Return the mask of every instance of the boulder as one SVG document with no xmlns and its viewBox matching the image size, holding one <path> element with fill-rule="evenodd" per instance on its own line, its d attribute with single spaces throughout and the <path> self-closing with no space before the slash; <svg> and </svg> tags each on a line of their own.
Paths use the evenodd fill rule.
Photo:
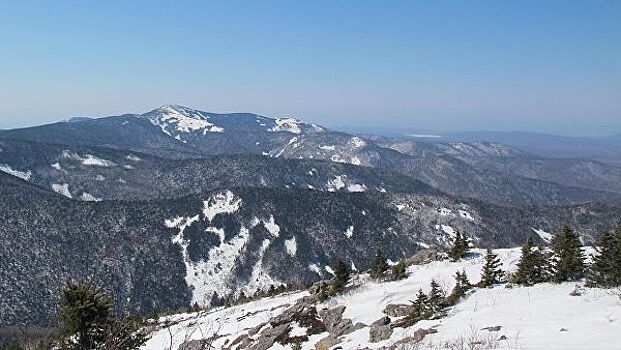
<svg viewBox="0 0 621 350">
<path fill-rule="evenodd" d="M 210 347 L 209 343 L 210 341 L 206 339 L 201 339 L 199 340 L 195 340 L 187 341 L 183 343 L 179 346 L 178 350 L 202 350 Z"/>
<path fill-rule="evenodd" d="M 289 332 L 290 328 L 290 324 L 281 324 L 275 327 L 269 327 L 263 330 L 259 335 L 258 339 L 248 348 L 251 350 L 267 350 L 273 346 L 277 338 L 285 336 Z"/>
<path fill-rule="evenodd" d="M 245 348 L 250 344 L 252 343 L 252 339 L 246 334 L 243 334 L 239 336 L 229 344 L 223 349 L 241 349 Z"/>
<path fill-rule="evenodd" d="M 341 340 L 330 335 L 322 339 L 315 344 L 315 350 L 327 350 L 341 342 Z"/>
<path fill-rule="evenodd" d="M 416 265 L 421 265 L 426 264 L 433 261 L 439 261 L 444 259 L 444 255 L 436 250 L 430 249 L 426 249 L 428 250 L 423 250 L 418 252 L 414 255 L 406 260 L 405 262 L 407 266 Z"/>
<path fill-rule="evenodd" d="M 356 329 L 353 323 L 350 319 L 343 319 L 342 316 L 346 308 L 345 306 L 341 306 L 331 309 L 324 309 L 319 312 L 327 331 L 334 337 L 339 337 L 339 336 L 353 332 Z"/>
<path fill-rule="evenodd" d="M 391 321 L 391 320 L 389 317 L 385 316 L 375 321 L 370 325 L 371 327 L 389 325 Z"/>
<path fill-rule="evenodd" d="M 248 330 L 248 334 L 249 336 L 253 336 L 258 333 L 261 329 L 262 328 L 266 325 L 265 321 L 264 323 L 260 323 L 260 324 L 254 327 L 253 327 Z"/>
<path fill-rule="evenodd" d="M 404 304 L 387 304 L 383 311 L 384 315 L 385 314 L 392 317 L 403 317 L 408 315 L 412 312 L 413 308 L 412 305 Z"/>
<path fill-rule="evenodd" d="M 381 326 L 375 326 L 370 328 L 369 333 L 369 341 L 373 343 L 375 343 L 384 340 L 389 339 L 393 332 L 393 329 L 388 325 L 385 325 Z"/>
</svg>

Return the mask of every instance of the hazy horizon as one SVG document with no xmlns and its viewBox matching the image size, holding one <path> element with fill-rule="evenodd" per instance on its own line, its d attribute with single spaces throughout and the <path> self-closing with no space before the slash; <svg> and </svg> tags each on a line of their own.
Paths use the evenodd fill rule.
<svg viewBox="0 0 621 350">
<path fill-rule="evenodd" d="M 391 128 L 416 132 L 477 131 L 481 130 L 541 132 L 550 134 L 588 136 L 621 133 L 621 22 L 621 1 L 548 1 L 443 3 L 398 1 L 385 3 L 365 2 L 236 2 L 215 3 L 193 2 L 164 3 L 116 2 L 65 3 L 23 2 L 6 4 L 0 19 L 0 104 L 0 128 L 5 129 L 49 123 L 73 116 L 99 117 L 127 113 L 142 113 L 163 104 L 173 103 L 213 112 L 251 112 L 272 117 L 290 115 L 334 128 Z"/>
</svg>

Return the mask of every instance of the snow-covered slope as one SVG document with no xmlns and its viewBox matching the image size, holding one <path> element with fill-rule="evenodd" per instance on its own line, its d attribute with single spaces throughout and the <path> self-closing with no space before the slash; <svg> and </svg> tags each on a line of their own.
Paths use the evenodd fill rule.
<svg viewBox="0 0 621 350">
<path fill-rule="evenodd" d="M 431 280 L 435 279 L 448 292 L 454 285 L 453 273 L 464 269 L 472 282 L 478 282 L 483 261 L 483 250 L 475 250 L 471 258 L 459 262 L 437 261 L 422 265 L 408 267 L 409 278 L 396 282 L 377 283 L 368 280 L 366 275 L 357 276 L 350 291 L 343 295 L 315 305 L 321 316 L 324 309 L 333 309 L 344 305 L 343 319 L 348 319 L 361 328 L 337 338 L 338 342 L 329 349 L 378 349 L 401 343 L 403 349 L 618 349 L 621 342 L 621 301 L 618 295 L 619 291 L 598 289 L 583 289 L 580 296 L 571 296 L 577 284 L 542 284 L 531 287 L 506 288 L 505 284 L 488 289 L 476 289 L 465 299 L 449 310 L 445 318 L 422 321 L 408 328 L 396 328 L 388 339 L 373 343 L 369 339 L 370 324 L 384 316 L 383 311 L 387 304 L 408 304 L 415 296 L 419 288 L 428 291 Z M 160 322 L 170 324 L 156 331 L 142 349 L 178 349 L 182 343 L 198 339 L 215 338 L 212 345 L 216 348 L 223 348 L 248 334 L 252 341 L 259 337 L 260 332 L 272 326 L 266 325 L 309 293 L 296 292 L 210 312 L 177 315 L 160 318 Z M 520 256 L 520 249 L 497 249 L 506 270 L 513 271 Z M 310 335 L 302 349 L 317 349 L 320 341 L 329 336 L 328 332 Z M 420 342 L 403 344 L 410 337 L 415 337 L 418 329 L 436 329 L 437 333 L 429 334 Z M 290 336 L 304 336 L 308 330 L 295 323 L 290 329 Z M 289 345 L 284 346 L 276 342 L 271 349 L 290 349 Z"/>
</svg>

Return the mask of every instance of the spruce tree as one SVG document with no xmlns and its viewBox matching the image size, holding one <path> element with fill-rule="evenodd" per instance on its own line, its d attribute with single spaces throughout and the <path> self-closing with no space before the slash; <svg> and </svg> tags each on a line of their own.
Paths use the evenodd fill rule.
<svg viewBox="0 0 621 350">
<path fill-rule="evenodd" d="M 431 289 L 429 294 L 428 301 L 429 307 L 432 313 L 438 312 L 442 307 L 444 299 L 444 293 L 439 284 L 433 278 L 430 285 Z"/>
<path fill-rule="evenodd" d="M 113 298 L 105 293 L 102 289 L 89 283 L 70 282 L 64 288 L 60 305 L 61 311 L 59 315 L 59 320 L 62 328 L 55 347 L 64 350 L 102 350 L 107 349 L 130 350 L 138 349 L 148 338 L 147 331 L 138 319 L 115 319 L 112 314 L 112 308 Z"/>
<path fill-rule="evenodd" d="M 419 289 L 417 297 L 413 303 L 413 307 L 410 316 L 415 322 L 429 317 L 430 312 L 429 301 L 427 295 L 421 290 L 423 289 Z"/>
<path fill-rule="evenodd" d="M 581 249 L 582 244 L 579 237 L 571 227 L 566 225 L 561 232 L 554 237 L 552 241 L 552 245 L 554 268 L 554 274 L 553 278 L 555 282 L 574 281 L 584 278 L 585 266 L 584 261 L 585 259 Z"/>
<path fill-rule="evenodd" d="M 599 238 L 596 244 L 596 250 L 597 254 L 593 257 L 593 262 L 589 271 L 588 281 L 590 285 L 606 288 L 618 287 L 621 286 L 621 223 L 620 221 L 615 230 L 607 232 Z"/>
<path fill-rule="evenodd" d="M 467 236 L 463 234 L 458 230 L 457 231 L 454 238 L 453 244 L 449 252 L 449 256 L 452 261 L 457 261 L 465 257 L 468 252 L 469 248 L 468 240 Z"/>
<path fill-rule="evenodd" d="M 463 271 L 461 272 L 457 271 L 455 275 L 455 280 L 456 284 L 451 293 L 447 298 L 446 301 L 447 306 L 454 305 L 472 288 L 472 286 L 468 279 L 467 274 Z"/>
<path fill-rule="evenodd" d="M 369 272 L 371 278 L 377 279 L 379 278 L 388 270 L 389 266 L 387 260 L 382 251 L 378 249 L 375 257 Z"/>
<path fill-rule="evenodd" d="M 391 268 L 392 278 L 395 280 L 400 280 L 405 278 L 406 276 L 406 266 L 404 262 L 403 261 L 399 261 L 398 263 Z"/>
<path fill-rule="evenodd" d="M 550 277 L 550 266 L 548 256 L 547 256 L 543 247 L 535 248 L 531 237 L 529 237 L 522 248 L 522 254 L 519 262 L 518 263 L 518 269 L 513 278 L 513 282 L 524 285 L 531 285 L 548 281 Z"/>
<path fill-rule="evenodd" d="M 500 283 L 504 275 L 504 273 L 501 269 L 502 264 L 500 260 L 497 255 L 493 253 L 492 249 L 488 249 L 485 258 L 485 262 L 482 273 L 481 278 L 480 286 L 487 287 Z"/>
<path fill-rule="evenodd" d="M 553 268 L 551 264 L 552 255 L 546 252 L 545 247 L 540 246 L 532 252 L 532 256 L 533 264 L 534 268 L 532 278 L 533 284 L 541 283 L 550 281 L 553 276 Z"/>
<path fill-rule="evenodd" d="M 103 343 L 105 336 L 105 325 L 110 321 L 112 304 L 112 298 L 104 293 L 103 290 L 89 283 L 78 283 L 70 282 L 65 287 L 62 293 L 62 297 L 60 306 L 61 310 L 59 317 L 62 327 L 63 336 L 70 342 L 64 345 L 65 348 L 70 348 L 83 350 L 95 348 L 99 344 Z M 72 342 L 70 338 L 76 339 Z"/>
<path fill-rule="evenodd" d="M 334 277 L 332 283 L 332 290 L 335 294 L 343 291 L 346 285 L 349 281 L 351 272 L 347 264 L 345 264 L 340 258 L 335 263 L 333 268 L 334 272 Z"/>
</svg>

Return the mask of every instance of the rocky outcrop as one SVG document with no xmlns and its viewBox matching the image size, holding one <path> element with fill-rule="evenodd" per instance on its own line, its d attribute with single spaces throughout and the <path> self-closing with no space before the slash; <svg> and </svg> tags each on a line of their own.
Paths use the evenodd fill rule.
<svg viewBox="0 0 621 350">
<path fill-rule="evenodd" d="M 369 329 L 369 340 L 371 343 L 375 343 L 384 340 L 389 339 L 393 332 L 393 329 L 388 325 L 382 325 L 380 326 L 374 326 Z"/>
<path fill-rule="evenodd" d="M 392 317 L 403 317 L 408 315 L 412 312 L 413 308 L 412 305 L 404 304 L 387 304 L 383 311 L 384 315 L 385 314 Z"/>
</svg>

